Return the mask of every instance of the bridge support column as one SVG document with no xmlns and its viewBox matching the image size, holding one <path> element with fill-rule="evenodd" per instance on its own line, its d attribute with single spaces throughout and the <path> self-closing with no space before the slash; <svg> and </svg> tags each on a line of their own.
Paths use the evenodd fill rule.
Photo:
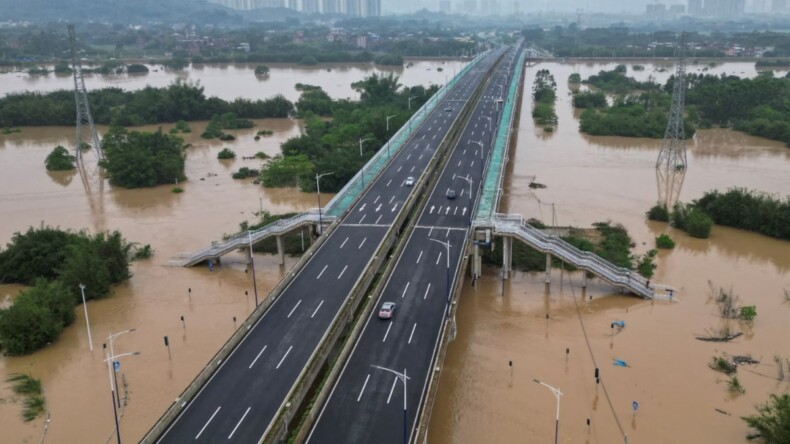
<svg viewBox="0 0 790 444">
<path fill-rule="evenodd" d="M 587 286 L 587 272 L 585 271 L 583 271 L 582 288 L 586 288 Z"/>
<path fill-rule="evenodd" d="M 512 248 L 513 238 L 506 235 L 503 239 L 503 279 L 507 280 L 512 267 Z"/>
<path fill-rule="evenodd" d="M 548 285 L 550 284 L 551 274 L 551 255 L 547 253 L 546 258 L 546 269 L 545 280 L 545 284 Z"/>
<path fill-rule="evenodd" d="M 472 275 L 473 279 L 478 279 L 481 275 L 481 262 L 480 247 L 476 242 L 473 247 L 472 265 L 470 270 Z"/>
<path fill-rule="evenodd" d="M 283 239 L 281 235 L 277 235 L 279 236 L 276 236 L 276 241 L 278 252 L 280 259 L 280 265 L 284 265 L 285 263 L 284 257 L 285 255 L 284 248 Z"/>
</svg>

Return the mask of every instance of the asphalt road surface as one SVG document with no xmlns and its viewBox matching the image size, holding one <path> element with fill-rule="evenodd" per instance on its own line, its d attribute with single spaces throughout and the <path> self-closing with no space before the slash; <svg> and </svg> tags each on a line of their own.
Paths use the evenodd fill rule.
<svg viewBox="0 0 790 444">
<path fill-rule="evenodd" d="M 431 194 L 401 255 L 343 370 L 308 438 L 309 443 L 402 443 L 406 434 L 410 442 L 414 437 L 418 408 L 422 403 L 440 335 L 448 310 L 451 283 L 455 281 L 468 237 L 469 216 L 474 206 L 491 143 L 491 125 L 497 125 L 499 114 L 497 100 L 509 86 L 509 70 L 516 53 L 511 47 L 487 86 Z M 378 308 L 386 301 L 395 302 L 397 306 L 393 320 L 378 319 Z M 448 190 L 456 191 L 456 199 L 447 199 Z"/>
<path fill-rule="evenodd" d="M 308 360 L 322 339 L 390 228 L 401 206 L 414 188 L 403 185 L 408 176 L 420 177 L 436 150 L 458 117 L 462 104 L 480 83 L 496 59 L 496 54 L 490 54 L 469 71 L 427 118 L 407 145 L 396 154 L 394 159 L 358 201 L 339 226 L 306 264 L 280 297 L 262 317 L 159 439 L 163 443 L 206 442 L 257 442 L 263 435 Z"/>
</svg>

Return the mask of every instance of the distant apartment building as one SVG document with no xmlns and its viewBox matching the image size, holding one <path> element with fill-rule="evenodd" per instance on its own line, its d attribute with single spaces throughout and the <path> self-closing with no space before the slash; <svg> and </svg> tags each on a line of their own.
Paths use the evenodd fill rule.
<svg viewBox="0 0 790 444">
<path fill-rule="evenodd" d="M 693 16 L 699 16 L 702 14 L 703 10 L 703 1 L 701 0 L 689 0 L 688 3 L 688 13 Z"/>
<path fill-rule="evenodd" d="M 659 3 L 655 4 L 646 4 L 646 16 L 653 19 L 661 20 L 665 18 L 666 14 L 666 5 Z"/>
<path fill-rule="evenodd" d="M 281 7 L 307 13 L 319 13 L 334 14 L 341 13 L 353 16 L 372 17 L 376 17 L 381 15 L 381 0 L 208 0 L 214 3 L 233 9 L 242 10 L 249 10 L 265 8 Z"/>
<path fill-rule="evenodd" d="M 463 9 L 461 12 L 464 14 L 476 14 L 477 12 L 477 1 L 475 0 L 464 0 L 463 5 Z"/>
<path fill-rule="evenodd" d="M 717 18 L 734 18 L 742 16 L 745 11 L 745 0 L 704 0 L 701 16 Z"/>
</svg>

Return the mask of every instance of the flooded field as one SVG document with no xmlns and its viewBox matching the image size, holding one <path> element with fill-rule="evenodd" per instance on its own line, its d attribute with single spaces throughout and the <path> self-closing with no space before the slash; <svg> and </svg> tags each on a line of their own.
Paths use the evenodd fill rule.
<svg viewBox="0 0 790 444">
<path fill-rule="evenodd" d="M 766 400 L 770 393 L 790 392 L 789 382 L 778 382 L 773 356 L 790 357 L 790 304 L 783 302 L 783 288 L 790 288 L 790 243 L 742 231 L 716 226 L 709 240 L 694 239 L 663 224 L 647 221 L 643 213 L 659 199 L 654 165 L 661 141 L 612 137 L 590 137 L 578 133 L 578 119 L 572 108 L 566 78 L 575 71 L 585 78 L 605 66 L 544 63 L 528 70 L 517 145 L 511 157 L 510 174 L 504 190 L 503 212 L 519 213 L 551 224 L 553 203 L 558 225 L 589 226 L 592 222 L 609 220 L 626 226 L 641 254 L 654 246 L 654 238 L 665 231 L 678 243 L 674 250 L 659 252 L 655 281 L 672 285 L 679 290 L 676 302 L 650 302 L 620 294 L 596 279 L 583 293 L 580 274 L 554 272 L 549 292 L 543 284 L 543 274 L 516 273 L 503 287 L 496 269 L 488 269 L 476 290 L 467 283 L 458 311 L 459 337 L 450 346 L 428 435 L 430 443 L 475 443 L 550 442 L 554 433 L 555 398 L 549 390 L 532 381 L 537 378 L 562 390 L 559 442 L 616 443 L 627 433 L 630 443 L 745 443 L 746 427 L 740 417 L 754 412 L 753 406 Z M 704 191 L 740 186 L 785 196 L 790 194 L 790 150 L 782 144 L 726 130 L 702 130 L 688 143 L 689 167 L 680 195 L 682 202 L 700 198 Z M 718 287 L 732 288 L 745 305 L 756 305 L 758 313 L 753 325 L 735 325 L 746 334 L 728 344 L 705 343 L 694 338 L 720 326 L 709 290 L 709 281 Z M 533 125 L 529 92 L 537 69 L 548 68 L 557 80 L 559 127 L 551 135 Z M 763 363 L 739 370 L 738 376 L 747 393 L 733 397 L 728 391 L 724 375 L 707 368 L 713 356 L 721 353 L 750 354 Z M 753 76 L 754 67 L 727 64 L 716 71 Z M 637 74 L 663 81 L 673 68 L 661 73 L 652 65 Z M 612 321 L 625 320 L 626 329 L 612 337 Z M 532 176 L 548 188 L 539 191 L 527 188 Z M 594 368 L 600 368 L 603 386 L 595 387 Z M 627 368 L 612 365 L 615 358 L 629 362 Z M 638 401 L 638 411 L 634 415 L 631 402 Z"/>
<path fill-rule="evenodd" d="M 402 85 L 409 86 L 443 84 L 467 63 L 458 60 L 430 61 L 408 60 L 405 67 L 378 66 L 371 63 L 306 66 L 287 64 L 269 64 L 270 75 L 256 78 L 254 71 L 258 64 L 196 64 L 179 71 L 168 70 L 159 65 L 148 65 L 150 72 L 146 75 L 86 75 L 86 84 L 89 91 L 106 87 L 117 87 L 127 90 L 138 90 L 146 86 L 165 87 L 177 79 L 198 82 L 205 87 L 205 95 L 231 100 L 240 97 L 252 99 L 265 99 L 280 93 L 292 101 L 297 101 L 300 93 L 294 88 L 295 82 L 320 86 L 333 98 L 358 98 L 357 93 L 350 87 L 351 83 L 373 74 L 385 75 L 391 73 L 399 77 Z M 61 89 L 74 89 L 71 75 L 57 76 L 52 73 L 46 76 L 32 76 L 24 72 L 9 72 L 0 74 L 0 97 L 10 92 L 31 91 L 51 91 Z"/>
<path fill-rule="evenodd" d="M 678 301 L 652 303 L 619 294 L 594 279 L 581 297 L 580 276 L 554 273 L 548 295 L 541 274 L 516 273 L 503 287 L 495 269 L 488 269 L 475 290 L 467 283 L 458 312 L 459 336 L 450 346 L 430 427 L 430 443 L 548 442 L 554 431 L 554 397 L 531 380 L 536 377 L 562 389 L 560 442 L 622 443 L 621 427 L 632 443 L 743 443 L 746 429 L 740 418 L 771 393 L 788 391 L 788 384 L 769 379 L 776 375 L 773 355 L 790 356 L 790 304 L 783 303 L 782 288 L 790 288 L 790 243 L 717 226 L 708 240 L 693 239 L 662 224 L 645 222 L 644 213 L 658 199 L 654 166 L 660 141 L 579 135 L 578 120 L 570 104 L 566 80 L 573 71 L 585 77 L 615 64 L 544 64 L 557 78 L 559 128 L 550 135 L 532 125 L 530 99 L 526 97 L 501 210 L 550 221 L 553 203 L 559 224 L 584 226 L 606 219 L 627 226 L 641 254 L 652 246 L 654 236 L 666 231 L 678 242 L 674 251 L 659 253 L 656 280 L 679 288 Z M 234 330 L 234 315 L 239 323 L 254 306 L 252 284 L 243 255 L 229 255 L 213 273 L 204 267 L 186 269 L 166 266 L 175 255 L 204 247 L 263 209 L 278 213 L 316 207 L 316 196 L 291 189 L 265 189 L 229 177 L 240 166 L 259 167 L 259 160 L 242 160 L 258 151 L 276 154 L 282 141 L 299 132 L 299 121 L 284 119 L 257 120 L 255 129 L 233 131 L 239 140 L 229 143 L 199 139 L 204 123 L 191 123 L 183 194 L 173 194 L 170 185 L 134 191 L 94 185 L 87 194 L 78 174 L 46 173 L 43 160 L 56 144 L 70 145 L 74 128 L 23 128 L 21 133 L 0 137 L 0 242 L 6 243 L 14 232 L 45 224 L 74 229 L 119 230 L 131 241 L 152 244 L 155 258 L 133 265 L 134 277 L 107 299 L 88 303 L 94 346 L 90 353 L 81 306 L 74 322 L 53 345 L 26 357 L 0 357 L 0 379 L 21 371 L 42 379 L 51 416 L 46 442 L 105 442 L 114 430 L 108 381 L 101 345 L 109 333 L 136 327 L 115 341 L 116 352 L 141 351 L 141 355 L 122 359 L 121 372 L 127 384 L 128 404 L 120 423 L 124 440 L 138 440 Z M 704 130 L 689 142 L 689 168 L 680 197 L 687 202 L 710 189 L 742 186 L 782 195 L 790 194 L 790 150 L 779 143 L 724 130 Z M 240 96 L 264 98 L 280 92 L 295 100 L 294 82 L 320 84 L 334 97 L 354 96 L 349 84 L 372 72 L 372 67 L 334 67 L 330 70 L 273 66 L 269 80 L 256 80 L 252 65 L 187 69 L 184 74 L 206 86 L 206 93 L 228 99 Z M 694 337 L 718 326 L 708 294 L 708 281 L 739 293 L 743 303 L 758 306 L 754 326 L 742 325 L 745 335 L 729 344 L 700 343 Z M 26 425 L 20 419 L 21 406 L 4 383 L 0 392 L 0 423 L 4 442 L 38 442 L 44 428 L 43 418 Z M 721 351 L 764 359 L 754 372 L 738 371 L 746 394 L 731 397 L 722 376 L 706 367 L 712 356 Z M 1 74 L 0 91 L 69 88 L 70 78 L 27 79 L 24 73 Z M 115 84 L 130 89 L 168 85 L 177 75 L 162 70 L 141 79 L 90 77 L 89 89 Z M 265 296 L 295 259 L 280 267 L 275 256 L 256 256 L 259 295 Z M 440 83 L 453 69 L 436 72 L 440 62 L 421 62 L 400 72 L 402 84 Z M 665 80 L 673 66 L 648 64 L 635 75 Z M 752 64 L 726 64 L 708 70 L 755 76 Z M 216 160 L 217 152 L 227 145 L 239 156 L 229 163 Z M 5 303 L 17 293 L 20 286 L 0 286 L 0 299 Z M 626 329 L 612 337 L 609 324 L 617 318 L 626 321 Z M 604 388 L 595 386 L 593 356 L 602 374 Z M 531 175 L 549 188 L 533 191 L 527 187 Z M 275 135 L 253 141 L 257 129 L 272 129 Z M 529 92 L 536 68 L 529 68 L 525 85 Z M 613 367 L 613 358 L 628 360 L 629 368 Z M 634 399 L 641 405 L 635 416 L 630 408 Z M 170 358 L 162 340 L 165 335 L 170 341 Z"/>
</svg>

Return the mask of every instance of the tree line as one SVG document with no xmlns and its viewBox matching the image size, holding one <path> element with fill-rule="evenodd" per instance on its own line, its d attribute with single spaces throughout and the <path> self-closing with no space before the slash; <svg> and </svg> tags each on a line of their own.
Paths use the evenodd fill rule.
<svg viewBox="0 0 790 444">
<path fill-rule="evenodd" d="M 723 193 L 716 190 L 705 192 L 702 197 L 687 204 L 679 203 L 670 211 L 663 205 L 656 205 L 647 212 L 647 219 L 666 222 L 671 222 L 673 226 L 688 232 L 693 237 L 705 238 L 709 236 L 713 223 L 751 231 L 779 239 L 790 240 L 790 197 L 779 198 L 768 194 L 742 188 L 732 188 Z"/>
<path fill-rule="evenodd" d="M 386 141 L 438 90 L 439 86 L 401 88 L 397 76 L 375 74 L 351 85 L 360 95 L 359 102 L 345 99 L 332 100 L 322 89 L 308 85 L 301 85 L 302 94 L 296 104 L 296 115 L 305 120 L 305 128 L 302 134 L 291 138 L 281 145 L 282 154 L 271 159 L 262 167 L 260 179 L 261 185 L 270 187 L 289 186 L 298 186 L 302 191 L 311 192 L 316 190 L 314 175 L 329 172 L 334 173 L 321 179 L 321 189 L 330 192 L 339 191 L 380 148 L 384 150 Z M 359 152 L 359 139 L 367 139 L 362 146 L 362 156 Z M 395 116 L 389 120 L 389 132 L 386 124 L 387 116 Z M 412 96 L 411 110 L 407 104 Z"/>
<path fill-rule="evenodd" d="M 119 88 L 106 88 L 89 92 L 88 96 L 94 120 L 97 124 L 127 126 L 196 120 L 206 120 L 215 115 L 233 113 L 242 118 L 288 117 L 293 111 L 293 104 L 281 95 L 264 100 L 237 99 L 228 101 L 215 97 L 206 97 L 202 85 L 177 81 L 168 86 L 161 88 L 149 87 L 136 91 L 125 91 Z M 70 126 L 74 124 L 74 91 L 60 90 L 47 93 L 29 92 L 9 94 L 0 99 L 0 127 L 23 126 Z"/>
<path fill-rule="evenodd" d="M 22 291 L 11 306 L 0 310 L 0 345 L 8 355 L 18 355 L 30 353 L 54 341 L 62 330 L 74 321 L 74 307 L 83 301 L 79 285 L 84 285 L 85 300 L 103 298 L 110 294 L 114 285 L 130 278 L 129 264 L 131 260 L 150 257 L 151 253 L 150 245 L 141 247 L 126 241 L 118 231 L 91 235 L 85 232 L 71 232 L 49 227 L 37 229 L 30 228 L 26 233 L 15 233 L 5 250 L 0 251 L 0 282 L 25 284 L 32 287 Z"/>
</svg>

